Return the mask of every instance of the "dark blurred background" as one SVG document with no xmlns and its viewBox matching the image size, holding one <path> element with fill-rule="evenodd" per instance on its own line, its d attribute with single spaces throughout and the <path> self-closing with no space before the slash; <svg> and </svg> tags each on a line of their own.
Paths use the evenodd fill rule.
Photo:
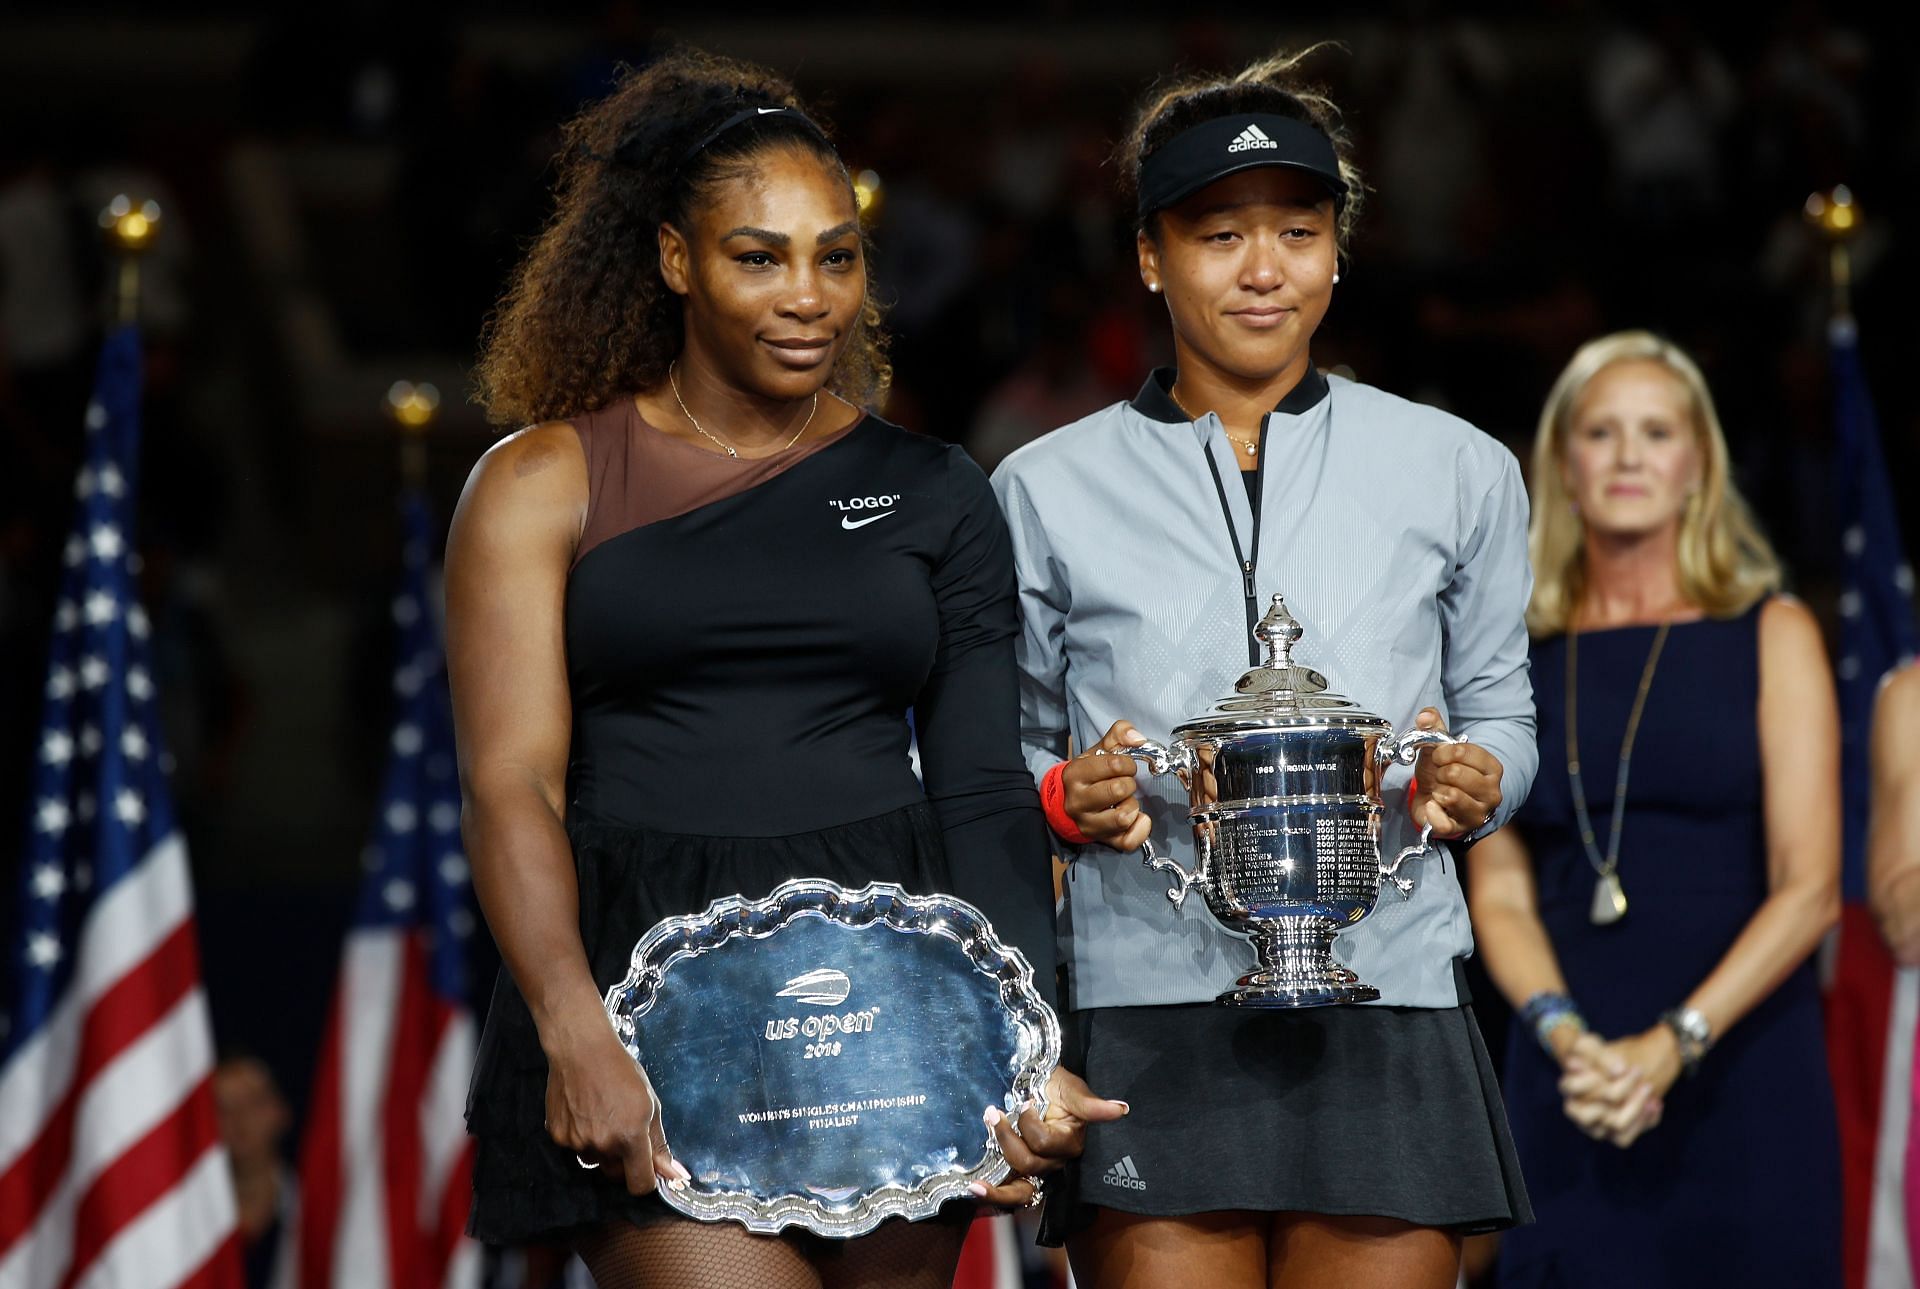
<svg viewBox="0 0 1920 1289">
<path fill-rule="evenodd" d="M 382 398 L 394 379 L 432 380 L 446 395 L 428 472 L 441 522 L 491 432 L 466 400 L 480 322 L 546 212 L 558 123 L 607 88 L 616 71 L 678 41 L 763 61 L 789 73 L 835 127 L 849 164 L 876 177 L 877 288 L 893 307 L 896 421 L 969 446 L 988 468 L 1019 442 L 1131 392 L 1169 349 L 1162 313 L 1139 286 L 1111 156 L 1130 107 L 1159 73 L 1234 67 L 1276 48 L 1339 39 L 1317 70 L 1346 109 L 1375 196 L 1315 356 L 1378 386 L 1457 411 L 1524 454 L 1548 384 L 1579 343 L 1612 328 L 1652 326 L 1691 349 L 1714 384 L 1742 483 L 1808 599 L 1829 618 L 1839 543 L 1830 503 L 1825 252 L 1801 216 L 1809 192 L 1849 183 L 1868 222 L 1855 247 L 1856 314 L 1908 535 L 1919 533 L 1920 407 L 1912 388 L 1920 154 L 1920 62 L 1894 6 L 1774 3 L 1681 14 L 1668 5 L 1344 3 L 1285 21 L 1274 6 L 987 4 L 911 18 L 879 6 L 729 5 L 726 19 L 675 19 L 640 4 L 376 4 L 355 0 L 269 16 L 239 4 L 13 4 L 0 22 L 0 900 L 12 900 L 52 595 L 109 277 L 94 214 L 118 190 L 156 198 L 166 212 L 161 244 L 147 266 L 144 322 L 150 349 L 141 538 L 179 801 L 197 874 L 209 993 L 219 1039 L 259 1051 L 302 1105 L 386 748 L 400 470 Z"/>
</svg>

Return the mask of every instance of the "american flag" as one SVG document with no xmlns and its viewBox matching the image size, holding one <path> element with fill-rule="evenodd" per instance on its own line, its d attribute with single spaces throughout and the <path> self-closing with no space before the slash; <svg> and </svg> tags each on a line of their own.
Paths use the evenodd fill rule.
<svg viewBox="0 0 1920 1289">
<path fill-rule="evenodd" d="M 1828 997 L 1828 1044 L 1841 1130 L 1844 1192 L 1846 1282 L 1850 1289 L 1912 1289 L 1915 1283 L 1911 1214 L 1919 1200 L 1908 1135 L 1920 1122 L 1911 1112 L 1915 1059 L 1916 1016 L 1920 1014 L 1920 970 L 1896 968 L 1879 936 L 1867 904 L 1865 837 L 1869 775 L 1867 748 L 1874 701 L 1882 676 L 1916 651 L 1912 570 L 1907 564 L 1853 322 L 1843 317 L 1832 323 L 1831 341 L 1844 582 L 1837 665 L 1842 736 L 1843 827 L 1843 906 Z"/>
<path fill-rule="evenodd" d="M 459 837 L 460 805 L 445 666 L 429 586 L 429 520 L 423 500 L 410 496 L 405 504 L 404 581 L 391 606 L 400 646 L 392 682 L 396 709 L 385 781 L 356 911 L 348 932 L 313 1092 L 301 1158 L 300 1283 L 302 1289 L 426 1289 L 479 1283 L 481 1249 L 463 1233 L 469 1203 L 472 1153 L 462 1117 L 477 1037 L 467 989 L 466 951 L 476 924 L 468 866 Z"/>
<path fill-rule="evenodd" d="M 978 1217 L 970 1226 L 952 1284 L 952 1289 L 1024 1289 L 1030 1264 L 1043 1265 L 1030 1231 L 1022 1230 L 1010 1214 Z"/>
<path fill-rule="evenodd" d="M 149 622 L 135 596 L 132 537 L 142 363 L 139 333 L 129 325 L 108 336 L 86 419 L 86 460 L 77 477 L 76 517 L 56 605 L 22 882 L 20 928 L 9 955 L 8 1027 L 0 1041 L 0 1284 L 12 1289 L 239 1286 L 235 1203 L 225 1152 L 218 1144 L 211 1081 L 215 1053 L 199 971 L 188 860 L 170 802 L 156 707 Z"/>
</svg>

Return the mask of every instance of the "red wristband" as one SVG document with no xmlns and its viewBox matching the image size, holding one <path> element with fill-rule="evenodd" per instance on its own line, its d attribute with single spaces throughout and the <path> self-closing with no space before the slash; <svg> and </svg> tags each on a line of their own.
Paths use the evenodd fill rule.
<svg viewBox="0 0 1920 1289">
<path fill-rule="evenodd" d="M 1092 841 L 1074 823 L 1065 811 L 1063 778 L 1067 763 L 1060 762 L 1049 768 L 1042 777 L 1040 791 L 1043 812 L 1049 827 L 1059 838 L 1071 844 L 1083 845 Z"/>
</svg>

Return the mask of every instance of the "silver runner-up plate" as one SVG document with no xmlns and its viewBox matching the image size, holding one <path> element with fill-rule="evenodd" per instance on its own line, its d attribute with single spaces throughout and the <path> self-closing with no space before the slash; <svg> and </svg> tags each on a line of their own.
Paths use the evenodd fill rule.
<svg viewBox="0 0 1920 1289">
<path fill-rule="evenodd" d="M 1039 1104 L 1061 1048 L 1058 1018 L 1033 988 L 1031 967 L 1019 951 L 1001 942 L 980 910 L 950 895 L 915 896 L 888 882 L 850 890 L 824 880 L 795 878 L 758 901 L 735 895 L 717 900 L 702 914 L 667 918 L 637 941 L 627 979 L 606 994 L 606 1006 L 619 1038 L 652 1081 L 668 1146 L 693 1177 L 684 1187 L 657 1192 L 670 1206 L 697 1219 L 738 1221 L 754 1232 L 773 1233 L 794 1224 L 830 1238 L 861 1236 L 889 1217 L 925 1218 L 978 1182 L 1000 1182 L 1010 1171 L 981 1116 L 992 1105 L 1009 1114 Z"/>
</svg>

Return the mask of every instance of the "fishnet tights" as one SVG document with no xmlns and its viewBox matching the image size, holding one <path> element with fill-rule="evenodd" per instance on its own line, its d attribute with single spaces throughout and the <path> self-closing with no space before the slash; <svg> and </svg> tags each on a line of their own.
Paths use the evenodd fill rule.
<svg viewBox="0 0 1920 1289">
<path fill-rule="evenodd" d="M 661 1220 L 639 1226 L 617 1221 L 581 1237 L 574 1247 L 600 1289 L 916 1289 L 950 1289 L 967 1225 L 940 1217 L 919 1224 L 890 1219 L 872 1233 L 852 1240 L 830 1240 L 806 1234 L 754 1235 L 730 1223 Z"/>
</svg>

